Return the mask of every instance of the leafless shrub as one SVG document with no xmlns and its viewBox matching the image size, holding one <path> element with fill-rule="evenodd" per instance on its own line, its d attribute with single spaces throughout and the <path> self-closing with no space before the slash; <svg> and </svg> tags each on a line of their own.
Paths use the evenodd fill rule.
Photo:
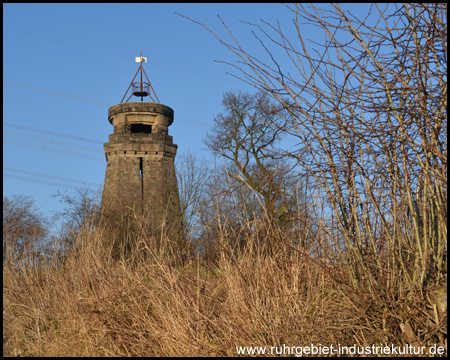
<svg viewBox="0 0 450 360">
<path fill-rule="evenodd" d="M 48 234 L 48 222 L 35 206 L 34 200 L 29 197 L 21 195 L 14 195 L 10 197 L 3 196 L 3 263 L 9 261 L 14 263 L 18 261 L 27 261 L 38 258 L 41 250 L 44 248 L 47 234 Z"/>
<path fill-rule="evenodd" d="M 220 18 L 230 38 L 221 37 L 208 27 L 200 23 L 237 57 L 237 63 L 230 63 L 239 78 L 271 96 L 287 113 L 285 130 L 297 139 L 308 156 L 298 156 L 298 151 L 284 151 L 286 158 L 295 159 L 321 187 L 327 201 L 322 224 L 329 235 L 328 240 L 320 243 L 321 248 L 333 262 L 345 265 L 347 274 L 344 282 L 355 292 L 354 302 L 363 308 L 374 303 L 378 304 L 380 313 L 369 316 L 373 329 L 397 331 L 405 321 L 411 321 L 417 341 L 443 341 L 445 330 L 441 332 L 441 323 L 446 313 L 429 322 L 424 320 L 428 315 L 426 293 L 435 287 L 446 288 L 447 192 L 447 64 L 446 53 L 447 35 L 446 4 L 411 4 L 382 6 L 374 4 L 366 16 L 356 16 L 336 5 L 324 10 L 314 6 L 286 5 L 286 10 L 293 15 L 294 37 L 289 37 L 280 24 L 250 24 L 255 39 L 267 53 L 269 62 L 251 54 Z M 324 37 L 324 42 L 319 44 L 306 41 L 302 23 L 312 24 Z M 421 304 L 422 314 L 412 315 L 407 309 L 417 302 Z"/>
</svg>

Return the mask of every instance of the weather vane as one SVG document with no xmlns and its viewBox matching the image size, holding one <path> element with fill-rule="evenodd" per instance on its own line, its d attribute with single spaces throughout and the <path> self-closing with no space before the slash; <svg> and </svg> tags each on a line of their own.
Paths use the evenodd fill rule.
<svg viewBox="0 0 450 360">
<path fill-rule="evenodd" d="M 132 89 L 131 95 L 127 98 L 126 103 L 132 96 L 141 97 L 141 101 L 143 101 L 143 97 L 149 96 L 152 101 L 155 102 L 160 103 L 158 98 L 142 65 L 145 62 L 147 62 L 147 58 L 142 56 L 141 52 L 140 57 L 135 57 L 135 61 L 140 64 L 140 65 L 127 90 L 125 94 L 120 103 L 122 103 L 127 95 L 131 87 Z M 140 71 L 140 82 L 135 81 L 136 77 Z M 143 82 L 143 75 L 144 74 L 148 82 Z M 152 93 L 154 96 L 153 98 Z"/>
</svg>

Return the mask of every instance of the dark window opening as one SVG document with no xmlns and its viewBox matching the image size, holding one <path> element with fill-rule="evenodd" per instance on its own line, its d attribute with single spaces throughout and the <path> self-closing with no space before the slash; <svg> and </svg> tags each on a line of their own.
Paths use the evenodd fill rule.
<svg viewBox="0 0 450 360">
<path fill-rule="evenodd" d="M 139 173 L 141 184 L 141 207 L 142 215 L 144 212 L 144 190 L 143 171 L 143 158 L 141 157 L 139 157 Z"/>
<path fill-rule="evenodd" d="M 131 124 L 131 129 L 130 127 L 131 133 L 142 133 L 151 134 L 152 125 L 136 124 Z"/>
</svg>

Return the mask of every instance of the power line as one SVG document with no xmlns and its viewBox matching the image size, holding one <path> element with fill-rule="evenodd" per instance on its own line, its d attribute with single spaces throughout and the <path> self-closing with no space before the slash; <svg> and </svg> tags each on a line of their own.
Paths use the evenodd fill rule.
<svg viewBox="0 0 450 360">
<path fill-rule="evenodd" d="M 112 104 L 108 103 L 101 102 L 96 100 L 86 98 L 82 98 L 77 96 L 72 95 L 40 88 L 23 84 L 15 83 L 7 81 L 3 81 L 4 84 L 7 85 L 19 87 L 34 91 L 45 93 L 52 95 L 66 97 L 74 100 L 88 102 L 93 103 L 104 106 L 112 106 Z M 212 125 L 208 123 L 195 120 L 192 120 L 181 117 L 177 117 L 176 120 L 178 121 L 190 123 L 204 126 L 211 127 Z"/>
<path fill-rule="evenodd" d="M 3 132 L 5 133 L 3 134 L 9 134 L 15 136 L 24 138 L 28 138 L 37 140 L 47 142 L 54 144 L 72 147 L 77 148 L 84 150 L 103 153 L 103 150 L 96 148 L 90 147 L 74 144 L 67 142 L 50 139 L 24 134 L 12 131 L 7 131 L 7 130 Z"/>
<path fill-rule="evenodd" d="M 95 157 L 87 155 L 80 154 L 69 152 L 58 150 L 51 149 L 44 147 L 32 145 L 27 144 L 19 142 L 7 140 L 4 140 L 4 143 L 7 143 L 20 146 L 36 149 L 44 151 L 52 152 L 60 154 L 84 158 L 99 161 L 104 163 L 105 159 Z"/>
<path fill-rule="evenodd" d="M 197 125 L 205 126 L 210 127 L 212 126 L 212 124 L 195 120 L 192 120 L 180 117 L 176 117 L 176 121 L 178 121 L 190 123 Z"/>
<path fill-rule="evenodd" d="M 3 167 L 3 171 L 4 170 L 12 172 L 20 173 L 33 176 L 46 178 L 63 181 L 76 183 L 91 186 L 100 186 L 100 184 L 91 182 L 78 180 L 69 178 L 67 178 L 51 175 L 39 173 L 28 171 L 17 169 L 7 167 Z"/>
<path fill-rule="evenodd" d="M 43 180 L 26 178 L 24 177 L 7 174 L 2 175 L 5 177 L 21 180 L 31 182 L 44 184 L 54 186 L 58 186 L 76 189 L 78 189 L 81 187 L 74 186 L 67 184 L 65 184 L 55 183 Z"/>
<path fill-rule="evenodd" d="M 18 125 L 6 122 L 3 122 L 4 125 L 7 126 L 21 129 L 31 131 L 38 132 L 42 133 L 56 136 L 69 138 L 78 140 L 88 142 L 99 144 L 104 144 L 104 142 L 97 140 L 90 139 L 71 135 L 54 132 L 46 130 L 29 127 L 20 125 Z"/>
<path fill-rule="evenodd" d="M 110 56 L 118 57 L 124 59 L 130 60 L 131 57 L 96 49 L 80 45 L 62 41 L 43 36 L 25 32 L 5 27 L 2 29 L 18 33 L 29 36 L 40 38 L 45 40 L 63 44 L 66 45 L 85 49 L 91 51 L 96 52 Z M 197 75 L 211 78 L 221 80 L 237 83 L 242 84 L 235 80 L 223 78 L 211 75 L 196 72 L 189 70 L 181 69 L 153 62 L 149 62 L 149 64 L 161 67 L 188 73 L 191 73 Z"/>
<path fill-rule="evenodd" d="M 72 95 L 40 88 L 28 85 L 10 82 L 4 80 L 3 83 L 7 85 L 23 88 L 34 91 L 41 92 L 56 96 L 59 96 L 75 100 L 92 103 L 103 106 L 111 106 L 111 104 L 90 99 L 86 98 L 84 98 Z"/>
</svg>

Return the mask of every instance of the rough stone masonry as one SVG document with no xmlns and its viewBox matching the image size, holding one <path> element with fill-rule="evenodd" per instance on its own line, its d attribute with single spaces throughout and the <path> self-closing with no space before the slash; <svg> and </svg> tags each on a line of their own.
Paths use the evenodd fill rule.
<svg viewBox="0 0 450 360">
<path fill-rule="evenodd" d="M 174 161 L 177 150 L 177 145 L 173 144 L 173 137 L 168 135 L 168 127 L 173 123 L 174 113 L 170 107 L 161 104 L 149 102 L 129 102 L 111 106 L 108 111 L 108 120 L 114 127 L 114 133 L 109 136 L 109 142 L 105 143 L 104 147 L 107 164 L 102 201 L 102 211 L 107 211 L 114 216 L 120 216 L 126 213 L 134 212 L 134 214 L 152 216 L 156 223 L 170 219 L 179 219 L 180 209 Z"/>
</svg>

